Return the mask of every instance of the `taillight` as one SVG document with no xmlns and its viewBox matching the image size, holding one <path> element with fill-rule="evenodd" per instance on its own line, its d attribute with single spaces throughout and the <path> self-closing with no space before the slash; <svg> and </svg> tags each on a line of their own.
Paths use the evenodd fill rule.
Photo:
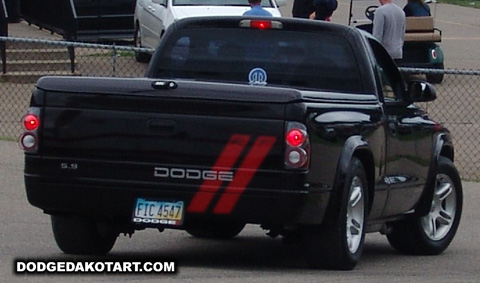
<svg viewBox="0 0 480 283">
<path fill-rule="evenodd" d="M 306 133 L 305 135 L 304 131 L 297 129 L 292 129 L 287 133 L 286 140 L 288 144 L 294 147 L 300 146 L 300 145 L 304 143 L 306 138 Z"/>
<path fill-rule="evenodd" d="M 297 122 L 287 122 L 286 126 L 285 145 L 286 143 L 285 160 L 285 165 L 287 169 L 304 169 L 308 168 L 309 162 L 310 146 L 309 142 L 308 135 L 305 125 Z"/>
<path fill-rule="evenodd" d="M 39 126 L 39 118 L 35 115 L 31 114 L 27 114 L 23 119 L 23 123 L 24 127 L 27 131 L 32 131 L 36 130 Z"/>
<path fill-rule="evenodd" d="M 34 151 L 37 147 L 38 143 L 37 136 L 31 133 L 25 133 L 21 136 L 20 141 L 20 143 L 23 150 L 28 151 Z"/>
<path fill-rule="evenodd" d="M 279 21 L 275 20 L 265 20 L 261 19 L 257 20 L 245 19 L 246 20 L 241 20 L 239 25 L 243 28 L 266 29 L 281 29 L 283 28 L 283 24 Z"/>
<path fill-rule="evenodd" d="M 40 121 L 38 113 L 37 109 L 30 109 L 28 114 L 24 116 L 22 122 L 23 122 L 23 126 L 25 130 L 21 136 L 19 142 L 21 147 L 24 151 L 33 152 L 37 150 L 38 146 L 38 130 L 40 125 Z"/>
<path fill-rule="evenodd" d="M 271 21 L 270 21 L 252 20 L 250 24 L 250 25 L 252 28 L 263 29 L 269 29 L 273 26 L 272 25 Z"/>
</svg>

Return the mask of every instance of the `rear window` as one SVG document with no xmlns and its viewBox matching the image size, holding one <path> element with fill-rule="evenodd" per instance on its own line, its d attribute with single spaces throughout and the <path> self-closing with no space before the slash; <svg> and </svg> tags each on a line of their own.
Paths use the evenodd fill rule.
<svg viewBox="0 0 480 283">
<path fill-rule="evenodd" d="M 239 29 L 222 29 L 187 29 L 177 33 L 177 37 L 171 37 L 160 59 L 156 74 L 157 78 L 178 78 L 240 83 L 256 85 L 269 85 L 293 87 L 303 89 L 316 89 L 349 92 L 361 92 L 360 76 L 354 54 L 347 40 L 341 37 L 326 33 L 313 33 L 296 31 Z"/>
</svg>

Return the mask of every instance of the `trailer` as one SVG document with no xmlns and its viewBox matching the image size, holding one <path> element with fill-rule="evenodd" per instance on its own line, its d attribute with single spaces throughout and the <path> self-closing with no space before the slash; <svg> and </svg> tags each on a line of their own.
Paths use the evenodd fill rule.
<svg viewBox="0 0 480 283">
<path fill-rule="evenodd" d="M 133 18 L 135 7 L 135 0 L 22 0 L 20 8 L 22 18 L 29 23 L 62 35 L 66 40 L 92 42 L 99 42 L 125 40 L 131 40 L 133 43 L 134 33 L 134 23 Z"/>
</svg>

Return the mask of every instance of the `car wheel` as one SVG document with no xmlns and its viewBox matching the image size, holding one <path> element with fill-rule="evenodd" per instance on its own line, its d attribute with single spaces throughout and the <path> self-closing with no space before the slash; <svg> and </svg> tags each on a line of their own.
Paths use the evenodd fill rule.
<svg viewBox="0 0 480 283">
<path fill-rule="evenodd" d="M 74 216 L 52 215 L 51 218 L 52 227 L 55 240 L 58 246 L 64 253 L 82 255 L 103 255 L 108 253 L 112 248 L 117 238 L 117 234 L 111 233 L 101 233 L 96 223 L 90 218 L 78 216 Z"/>
<path fill-rule="evenodd" d="M 148 63 L 150 60 L 151 56 L 150 54 L 145 52 L 135 51 L 135 58 L 137 62 L 142 63 Z M 135 30 L 135 39 L 134 37 L 135 46 L 140 48 L 142 47 L 141 38 L 141 33 L 139 27 L 137 23 Z"/>
<path fill-rule="evenodd" d="M 440 157 L 435 183 L 434 194 L 429 213 L 427 215 L 415 217 L 393 223 L 391 233 L 387 234 L 388 242 L 398 251 L 405 254 L 422 255 L 434 255 L 442 253 L 449 245 L 453 239 L 459 225 L 462 212 L 463 200 L 463 194 L 461 182 L 458 172 L 451 161 L 444 157 Z"/>
<path fill-rule="evenodd" d="M 215 239 L 230 239 L 238 235 L 242 231 L 246 224 L 241 222 L 201 222 L 200 224 L 193 227 L 186 228 L 186 232 L 193 236 L 198 238 Z"/>
<path fill-rule="evenodd" d="M 439 84 L 443 81 L 444 75 L 443 71 L 442 73 L 426 74 L 426 78 L 429 83 L 435 84 Z M 434 69 L 443 70 L 444 70 L 444 64 L 442 63 L 435 66 Z"/>
<path fill-rule="evenodd" d="M 367 214 L 368 201 L 367 190 L 367 182 L 365 170 L 360 160 L 354 157 L 350 163 L 343 184 L 343 190 L 341 198 L 340 212 L 333 223 L 326 223 L 325 226 L 317 227 L 305 231 L 304 238 L 305 253 L 308 264 L 314 268 L 319 268 L 339 270 L 350 270 L 355 267 L 362 253 L 365 236 L 365 221 Z"/>
</svg>

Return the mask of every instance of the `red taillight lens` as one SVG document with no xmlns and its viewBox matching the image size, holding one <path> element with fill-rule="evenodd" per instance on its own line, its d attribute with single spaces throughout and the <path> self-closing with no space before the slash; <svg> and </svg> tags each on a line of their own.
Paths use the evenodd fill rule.
<svg viewBox="0 0 480 283">
<path fill-rule="evenodd" d="M 239 25 L 243 28 L 265 29 L 282 29 L 283 27 L 283 23 L 277 20 L 254 19 L 245 19 L 240 21 Z"/>
<path fill-rule="evenodd" d="M 39 118 L 35 115 L 31 114 L 27 114 L 23 119 L 23 124 L 25 129 L 29 131 L 33 131 L 37 129 L 39 126 L 39 122 L 40 122 Z"/>
<path fill-rule="evenodd" d="M 250 23 L 250 27 L 260 29 L 271 29 L 272 27 L 272 22 L 270 21 L 266 21 L 252 20 Z"/>
<path fill-rule="evenodd" d="M 305 142 L 306 137 L 304 133 L 301 130 L 297 129 L 292 129 L 287 133 L 286 138 L 287 143 L 292 146 L 297 147 L 301 145 Z"/>
</svg>

